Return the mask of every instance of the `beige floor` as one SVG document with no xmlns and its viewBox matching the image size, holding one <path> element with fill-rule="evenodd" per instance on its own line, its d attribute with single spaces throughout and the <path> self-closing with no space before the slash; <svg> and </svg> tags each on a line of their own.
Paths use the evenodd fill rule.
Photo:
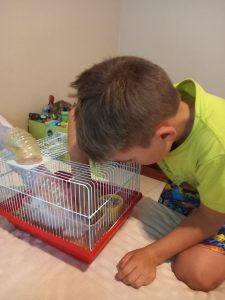
<svg viewBox="0 0 225 300">
<path fill-rule="evenodd" d="M 141 176 L 141 187 L 140 189 L 143 195 L 152 199 L 156 201 L 158 200 L 159 196 L 165 185 L 165 183 L 151 178 L 145 176 Z"/>
</svg>

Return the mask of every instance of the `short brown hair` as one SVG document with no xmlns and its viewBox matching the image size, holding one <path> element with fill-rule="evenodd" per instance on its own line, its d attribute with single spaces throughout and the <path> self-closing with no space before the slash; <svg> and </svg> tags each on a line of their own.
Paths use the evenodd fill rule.
<svg viewBox="0 0 225 300">
<path fill-rule="evenodd" d="M 147 60 L 141 58 L 130 56 L 125 56 L 109 59 L 94 65 L 80 74 L 75 82 L 71 82 L 71 86 L 77 90 L 77 97 L 78 101 L 75 116 L 76 121 L 77 139 L 78 146 L 92 159 L 96 161 L 103 161 L 108 159 L 117 151 L 126 150 L 134 146 L 147 146 L 158 124 L 176 114 L 180 100 L 179 94 L 173 86 L 165 71 L 157 65 Z"/>
</svg>

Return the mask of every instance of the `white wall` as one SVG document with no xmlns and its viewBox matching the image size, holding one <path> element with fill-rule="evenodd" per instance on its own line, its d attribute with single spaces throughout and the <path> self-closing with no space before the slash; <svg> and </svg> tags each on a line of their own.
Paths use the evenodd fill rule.
<svg viewBox="0 0 225 300">
<path fill-rule="evenodd" d="M 197 80 L 209 91 L 221 96 L 225 97 L 225 0 L 121 0 L 120 14 L 119 43 L 119 53 L 141 56 L 160 64 L 168 73 L 174 82 L 179 81 L 186 77 L 190 77 Z"/>
<path fill-rule="evenodd" d="M 102 59 L 116 54 L 118 42 L 119 0 L 0 0 L 0 113 L 16 126 L 26 127 L 28 112 L 39 112 L 43 104 L 47 103 L 49 94 L 55 95 L 56 100 L 63 99 L 71 102 L 67 95 L 72 91 L 69 87 L 70 82 L 74 80 L 76 75 L 85 68 Z"/>
<path fill-rule="evenodd" d="M 0 0 L 0 112 L 15 125 L 26 128 L 28 112 L 38 112 L 47 101 L 49 94 L 54 94 L 56 98 L 71 101 L 67 96 L 71 91 L 69 84 L 83 69 L 107 57 L 118 54 L 129 54 L 143 56 L 163 66 L 175 82 L 187 77 L 192 77 L 199 81 L 205 88 L 212 92 L 225 97 L 225 0 L 97 0 Z"/>
</svg>

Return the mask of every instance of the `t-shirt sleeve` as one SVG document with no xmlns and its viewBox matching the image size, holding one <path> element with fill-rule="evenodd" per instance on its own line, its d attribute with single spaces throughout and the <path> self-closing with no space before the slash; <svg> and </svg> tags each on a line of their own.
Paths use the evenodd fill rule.
<svg viewBox="0 0 225 300">
<path fill-rule="evenodd" d="M 219 212 L 225 213 L 225 154 L 217 157 L 200 166 L 197 171 L 197 176 L 198 184 L 197 188 L 200 196 L 201 202 L 209 208 Z"/>
</svg>

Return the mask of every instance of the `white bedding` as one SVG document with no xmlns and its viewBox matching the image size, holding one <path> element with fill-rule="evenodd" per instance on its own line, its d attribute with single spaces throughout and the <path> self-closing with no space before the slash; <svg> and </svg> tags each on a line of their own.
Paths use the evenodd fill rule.
<svg viewBox="0 0 225 300">
<path fill-rule="evenodd" d="M 80 261 L 17 229 L 3 218 L 0 217 L 0 299 L 3 300 L 71 300 L 86 300 L 90 299 L 105 300 L 109 299 L 118 300 L 128 299 L 133 300 L 145 299 L 160 300 L 168 299 L 175 300 L 220 300 L 225 299 L 225 283 L 210 293 L 198 292 L 191 290 L 183 283 L 177 280 L 171 270 L 169 262 L 165 263 L 158 267 L 157 276 L 156 280 L 150 285 L 136 290 L 117 281 L 113 278 L 116 272 L 116 265 L 122 256 L 129 251 L 143 246 L 164 234 L 179 223 L 182 217 L 178 214 L 169 210 L 148 197 L 144 197 L 135 208 L 132 215 L 103 250 L 92 264 L 88 265 Z"/>
</svg>

